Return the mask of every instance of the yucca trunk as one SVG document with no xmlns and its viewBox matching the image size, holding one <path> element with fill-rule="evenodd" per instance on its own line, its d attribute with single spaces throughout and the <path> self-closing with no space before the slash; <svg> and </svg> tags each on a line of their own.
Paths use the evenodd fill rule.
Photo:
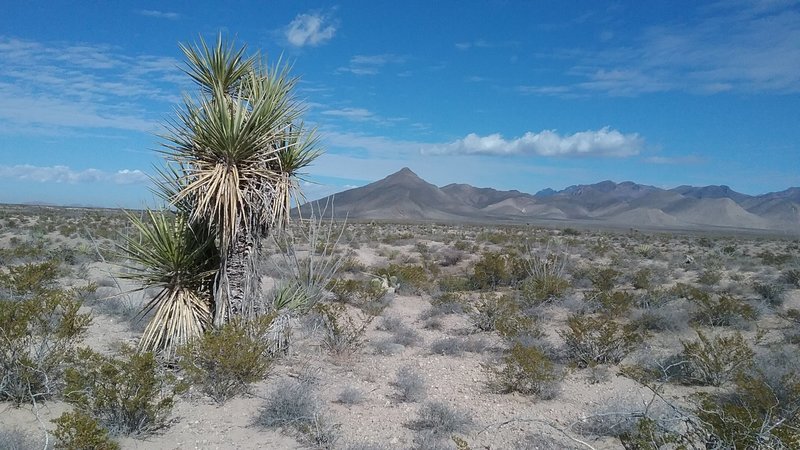
<svg viewBox="0 0 800 450">
<path fill-rule="evenodd" d="M 257 268 L 257 262 L 260 249 L 260 241 L 251 233 L 247 233 L 244 229 L 240 229 L 232 243 L 226 255 L 222 259 L 216 287 L 214 323 L 215 327 L 221 326 L 235 318 L 252 318 L 261 310 L 260 279 Z"/>
</svg>

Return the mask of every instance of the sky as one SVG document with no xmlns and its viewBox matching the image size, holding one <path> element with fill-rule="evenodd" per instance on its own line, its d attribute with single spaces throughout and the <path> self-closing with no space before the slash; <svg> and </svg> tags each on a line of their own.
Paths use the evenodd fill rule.
<svg viewBox="0 0 800 450">
<path fill-rule="evenodd" d="M 92 2 L 32 1 L 6 3 L 0 16 L 0 202 L 31 202 L 136 208 L 154 203 L 148 175 L 164 163 L 158 152 L 165 123 L 173 118 L 184 94 L 193 92 L 178 44 L 214 40 L 219 33 L 272 63 L 280 60 L 292 64 L 292 73 L 300 78 L 296 92 L 307 108 L 303 119 L 319 129 L 324 154 L 308 169 L 302 186 L 309 199 L 364 185 L 407 167 L 432 184 L 462 183 L 531 193 L 606 180 L 631 181 L 660 187 L 725 185 L 749 195 L 780 191 L 800 182 L 800 2 L 779 0 L 702 2 L 694 1 L 408 1 L 276 2 L 258 1 Z"/>
</svg>

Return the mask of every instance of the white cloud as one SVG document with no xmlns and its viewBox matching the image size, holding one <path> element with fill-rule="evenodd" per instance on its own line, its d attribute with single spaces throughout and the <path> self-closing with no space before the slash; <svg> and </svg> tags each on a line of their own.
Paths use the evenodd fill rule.
<svg viewBox="0 0 800 450">
<path fill-rule="evenodd" d="M 647 27 L 633 40 L 621 46 L 598 51 L 582 49 L 568 49 L 539 56 L 570 61 L 572 65 L 565 73 L 577 80 L 573 83 L 554 86 L 518 86 L 518 91 L 528 94 L 562 96 L 588 95 L 597 93 L 615 96 L 627 96 L 666 91 L 680 91 L 704 94 L 732 91 L 751 92 L 795 93 L 800 92 L 800 20 L 796 1 L 728 1 L 698 6 L 692 15 L 695 19 L 673 24 Z"/>
<path fill-rule="evenodd" d="M 374 114 L 368 110 L 363 108 L 343 108 L 341 109 L 326 110 L 321 112 L 321 114 L 336 117 L 346 118 L 347 119 L 357 121 L 372 121 L 377 119 Z"/>
<path fill-rule="evenodd" d="M 319 13 L 298 14 L 293 21 L 286 27 L 285 34 L 287 41 L 292 45 L 296 47 L 313 46 L 318 46 L 332 39 L 336 31 L 336 26 L 330 23 L 328 17 Z"/>
<path fill-rule="evenodd" d="M 682 165 L 699 164 L 705 162 L 705 159 L 694 155 L 688 155 L 686 156 L 667 157 L 663 156 L 652 156 L 644 158 L 643 157 L 643 161 L 653 164 L 666 165 Z"/>
<path fill-rule="evenodd" d="M 0 36 L 0 119 L 13 126 L 0 126 L 0 134 L 18 133 L 37 128 L 47 134 L 64 133 L 68 129 L 111 128 L 153 132 L 170 105 L 180 102 L 179 92 L 189 83 L 179 69 L 179 61 L 173 58 L 149 55 L 129 56 L 110 46 L 99 44 L 73 43 L 45 43 Z M 145 107 L 142 101 L 156 101 L 164 107 L 160 111 L 149 105 Z"/>
<path fill-rule="evenodd" d="M 83 183 L 106 182 L 117 184 L 130 184 L 147 182 L 149 178 L 145 173 L 137 169 L 133 170 L 125 169 L 114 172 L 108 172 L 97 169 L 91 168 L 78 171 L 62 165 L 50 166 L 37 166 L 25 164 L 10 166 L 0 165 L 0 178 L 45 183 L 65 183 L 72 184 Z"/>
<path fill-rule="evenodd" d="M 138 10 L 137 13 L 144 16 L 162 19 L 175 20 L 180 19 L 180 14 L 173 12 L 167 12 L 156 10 Z"/>
<path fill-rule="evenodd" d="M 379 73 L 383 67 L 392 64 L 402 64 L 406 62 L 407 58 L 401 55 L 389 54 L 378 54 L 376 55 L 356 55 L 351 58 L 348 65 L 337 69 L 337 72 L 348 72 L 357 75 L 375 75 Z"/>
<path fill-rule="evenodd" d="M 493 134 L 486 136 L 482 136 L 472 133 L 461 139 L 445 144 L 426 146 L 422 148 L 423 154 L 439 155 L 444 154 L 491 155 L 529 155 L 552 156 L 580 156 L 625 157 L 638 154 L 644 146 L 644 139 L 637 134 L 623 134 L 608 127 L 599 130 L 578 132 L 567 136 L 562 136 L 553 130 L 545 130 L 538 133 L 528 132 L 521 137 L 509 140 L 504 139 L 500 134 Z"/>
</svg>

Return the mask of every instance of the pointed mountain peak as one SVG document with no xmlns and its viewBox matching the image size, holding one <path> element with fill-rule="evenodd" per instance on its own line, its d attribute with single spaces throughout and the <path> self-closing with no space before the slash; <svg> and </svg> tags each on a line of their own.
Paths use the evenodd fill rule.
<svg viewBox="0 0 800 450">
<path fill-rule="evenodd" d="M 419 176 L 407 167 L 405 167 L 400 170 L 386 177 L 387 180 L 398 180 L 402 179 L 409 180 L 422 180 Z"/>
</svg>

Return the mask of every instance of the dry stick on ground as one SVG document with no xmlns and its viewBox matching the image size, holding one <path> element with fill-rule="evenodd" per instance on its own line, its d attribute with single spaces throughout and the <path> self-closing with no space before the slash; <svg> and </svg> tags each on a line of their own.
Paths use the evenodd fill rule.
<svg viewBox="0 0 800 450">
<path fill-rule="evenodd" d="M 564 429 L 544 420 L 531 418 L 514 418 L 495 424 L 490 424 L 477 433 L 478 435 L 486 431 L 490 428 L 495 427 L 499 428 L 514 422 L 529 422 L 541 424 L 548 426 L 559 432 L 572 441 L 582 445 L 591 450 L 597 450 L 592 445 L 571 435 Z M 570 428 L 574 423 L 567 427 Z"/>
</svg>

